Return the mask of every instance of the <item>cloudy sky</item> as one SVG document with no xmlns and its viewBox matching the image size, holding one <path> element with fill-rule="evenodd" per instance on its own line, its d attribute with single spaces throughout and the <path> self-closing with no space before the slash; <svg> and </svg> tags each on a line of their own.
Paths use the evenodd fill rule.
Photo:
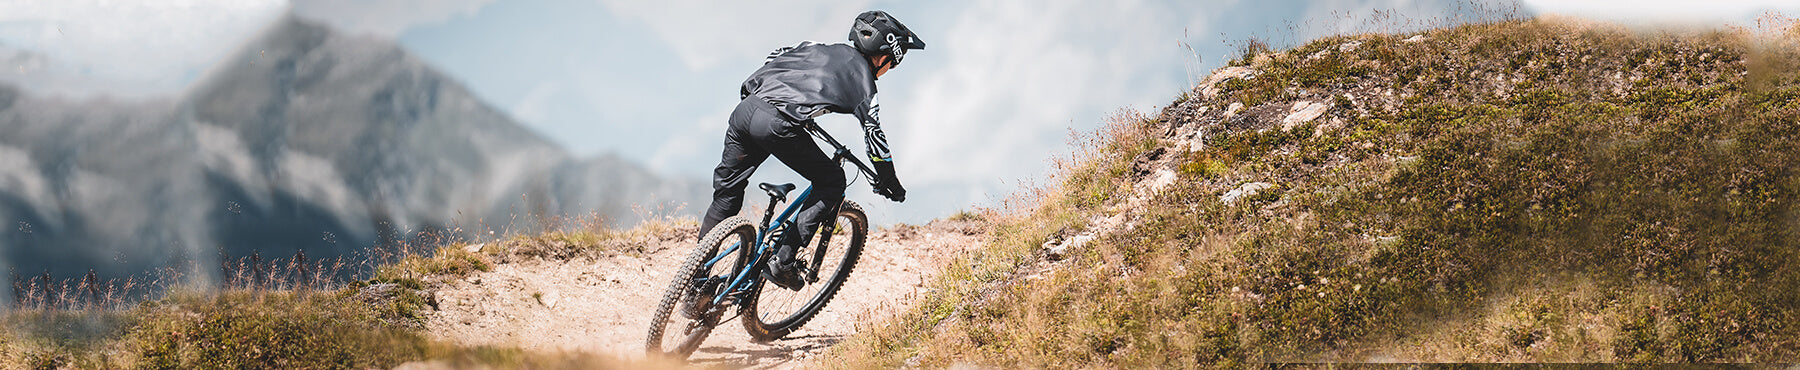
<svg viewBox="0 0 1800 370">
<path fill-rule="evenodd" d="M 918 222 L 1000 198 L 1045 173 L 1051 156 L 1066 152 L 1069 131 L 1091 129 L 1118 109 L 1150 110 L 1168 101 L 1225 60 L 1239 40 L 1255 36 L 1282 45 L 1337 32 L 1369 30 L 1371 10 L 1393 10 L 1415 21 L 1472 19 L 1483 13 L 1463 0 L 1184 1 L 1112 0 L 877 1 L 507 0 L 287 0 L 0 0 L 0 79 L 36 93 L 79 99 L 143 99 L 177 95 L 238 47 L 289 10 L 347 31 L 392 39 L 459 80 L 485 100 L 578 154 L 618 153 L 666 175 L 700 178 L 716 163 L 726 115 L 736 103 L 737 86 L 770 50 L 802 40 L 841 42 L 853 15 L 868 9 L 886 9 L 926 39 L 931 48 L 909 54 L 906 63 L 880 81 L 884 118 L 901 178 L 913 193 L 902 207 L 878 201 L 862 187 L 851 190 L 880 219 Z M 1519 11 L 1565 13 L 1633 22 L 1744 23 L 1767 9 L 1800 15 L 1800 5 L 1772 0 L 1708 1 L 1646 0 L 1626 1 L 1528 0 Z M 853 120 L 842 117 L 821 120 L 845 142 L 860 146 Z M 759 181 L 797 181 L 788 170 L 772 164 L 758 175 Z M 1399 31 L 1419 23 L 1391 20 L 1379 29 Z"/>
</svg>

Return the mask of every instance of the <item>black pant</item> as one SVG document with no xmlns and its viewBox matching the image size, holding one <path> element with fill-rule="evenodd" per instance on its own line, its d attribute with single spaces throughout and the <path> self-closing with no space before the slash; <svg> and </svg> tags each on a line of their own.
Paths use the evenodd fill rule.
<svg viewBox="0 0 1800 370">
<path fill-rule="evenodd" d="M 791 238 L 777 253 L 778 261 L 792 261 L 794 247 L 809 242 L 821 223 L 832 218 L 844 194 L 846 182 L 842 168 L 822 151 L 804 129 L 803 123 L 788 119 L 767 102 L 753 96 L 740 102 L 730 117 L 720 164 L 715 168 L 713 180 L 714 191 L 713 200 L 699 229 L 701 239 L 721 221 L 740 212 L 750 176 L 771 154 L 812 183 L 812 189 L 799 214 L 801 225 L 799 238 Z"/>
</svg>

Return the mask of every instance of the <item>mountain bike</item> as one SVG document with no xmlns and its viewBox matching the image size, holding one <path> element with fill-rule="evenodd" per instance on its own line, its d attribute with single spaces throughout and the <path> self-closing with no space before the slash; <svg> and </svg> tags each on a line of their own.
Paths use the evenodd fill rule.
<svg viewBox="0 0 1800 370">
<path fill-rule="evenodd" d="M 758 186 L 771 197 L 759 224 L 741 214 L 721 222 L 705 236 L 677 271 L 653 314 L 645 347 L 648 354 L 684 359 L 691 355 L 718 324 L 741 317 L 744 328 L 756 342 L 769 342 L 794 332 L 816 315 L 836 293 L 851 273 L 866 240 L 869 222 L 865 212 L 855 203 L 847 199 L 841 202 L 831 222 L 823 223 L 814 242 L 795 251 L 806 285 L 797 292 L 766 283 L 760 275 L 785 238 L 798 237 L 800 207 L 813 192 L 810 186 L 788 204 L 779 217 L 774 217 L 774 209 L 795 189 L 795 185 L 762 183 Z M 873 170 L 815 124 L 809 123 L 805 130 L 836 148 L 832 159 L 841 167 L 846 163 L 854 164 L 863 177 L 876 178 Z M 732 308 L 736 308 L 737 316 L 724 317 Z"/>
</svg>

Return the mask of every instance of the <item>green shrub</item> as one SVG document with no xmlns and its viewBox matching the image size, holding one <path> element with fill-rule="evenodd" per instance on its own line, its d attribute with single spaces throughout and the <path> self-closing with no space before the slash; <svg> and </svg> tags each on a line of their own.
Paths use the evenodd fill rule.
<svg viewBox="0 0 1800 370">
<path fill-rule="evenodd" d="M 448 245 L 436 249 L 434 254 L 427 256 L 409 256 L 379 267 L 373 277 L 374 281 L 400 283 L 414 289 L 421 289 L 419 279 L 430 276 L 441 276 L 462 277 L 475 272 L 492 270 L 491 264 L 481 255 L 467 251 L 461 245 Z"/>
</svg>

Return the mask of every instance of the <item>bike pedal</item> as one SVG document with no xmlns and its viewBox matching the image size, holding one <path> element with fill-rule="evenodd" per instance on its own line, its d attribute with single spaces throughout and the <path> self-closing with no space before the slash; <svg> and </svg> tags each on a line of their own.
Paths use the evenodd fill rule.
<svg viewBox="0 0 1800 370">
<path fill-rule="evenodd" d="M 778 274 L 766 269 L 762 273 L 762 278 L 768 282 L 785 289 L 797 291 L 804 287 L 806 283 L 804 276 L 801 276 L 800 266 L 796 265 L 790 270 L 786 270 Z"/>
</svg>

